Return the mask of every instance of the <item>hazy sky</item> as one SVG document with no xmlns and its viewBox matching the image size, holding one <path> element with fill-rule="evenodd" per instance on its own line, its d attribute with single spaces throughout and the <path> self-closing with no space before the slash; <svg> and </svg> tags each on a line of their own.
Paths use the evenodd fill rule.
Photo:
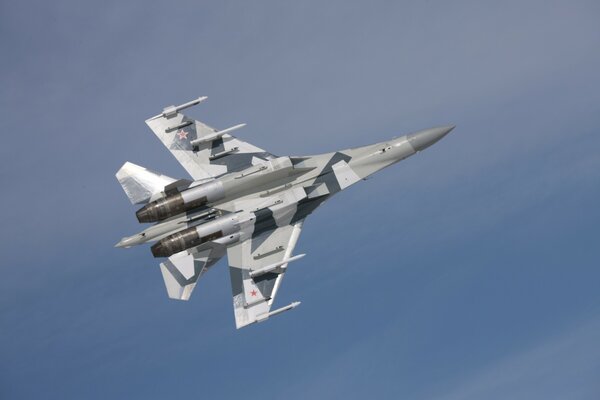
<svg viewBox="0 0 600 400">
<path fill-rule="evenodd" d="M 261 399 L 284 398 L 486 400 L 507 399 L 600 399 L 600 131 L 600 3 L 596 1 L 518 1 L 500 2 L 464 1 L 367 2 L 337 1 L 142 2 L 20 1 L 0 4 L 0 107 L 3 125 L 0 178 L 3 185 L 0 234 L 0 399 L 213 398 Z M 308 155 L 362 145 L 432 126 L 456 123 L 457 128 L 434 147 L 385 171 L 334 198 L 309 218 L 295 253 L 309 254 L 290 268 L 275 303 L 281 306 L 300 299 L 301 307 L 261 324 L 235 331 L 228 272 L 224 260 L 200 281 L 189 303 L 168 300 L 158 265 L 147 246 L 128 250 L 112 248 L 119 239 L 141 229 L 114 173 L 127 160 L 181 179 L 186 173 L 142 122 L 168 105 L 185 102 L 202 94 L 210 99 L 190 113 L 217 128 L 248 122 L 237 135 L 278 155 Z"/>
</svg>

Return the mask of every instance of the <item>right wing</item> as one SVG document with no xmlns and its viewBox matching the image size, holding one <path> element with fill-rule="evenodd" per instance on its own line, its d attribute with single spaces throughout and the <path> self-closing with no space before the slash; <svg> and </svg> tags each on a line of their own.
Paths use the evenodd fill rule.
<svg viewBox="0 0 600 400">
<path fill-rule="evenodd" d="M 190 297 L 198 279 L 223 257 L 226 250 L 224 246 L 214 243 L 208 243 L 192 249 L 183 251 L 175 254 L 170 257 L 160 265 L 161 270 L 169 298 L 188 301 Z"/>
<path fill-rule="evenodd" d="M 262 233 L 227 249 L 229 265 L 236 327 L 238 329 L 256 322 L 261 322 L 265 320 L 271 315 L 294 307 L 300 303 L 293 303 L 270 314 L 270 309 L 287 268 L 287 260 L 291 261 L 292 253 L 299 237 L 304 220 L 300 220 L 291 225 L 276 228 Z M 274 269 L 252 276 L 257 272 L 269 266 L 278 266 Z"/>
<path fill-rule="evenodd" d="M 194 101 L 178 107 L 172 106 L 167 108 L 160 114 L 147 120 L 146 123 L 192 177 L 196 180 L 211 179 L 229 172 L 238 171 L 263 162 L 275 156 L 258 147 L 243 141 L 227 133 L 222 135 L 216 130 L 201 122 L 187 116 L 179 112 L 182 109 L 198 103 L 204 99 L 200 98 Z M 213 137 L 216 133 L 217 138 L 194 145 L 191 141 Z"/>
<path fill-rule="evenodd" d="M 294 188 L 271 197 L 242 200 L 236 202 L 236 207 L 243 209 L 256 209 L 253 213 L 255 218 L 249 225 L 243 226 L 242 230 L 248 229 L 246 239 L 228 248 L 227 253 L 229 263 L 235 321 L 237 329 L 256 322 L 261 322 L 272 316 L 295 307 L 300 303 L 296 302 L 271 312 L 271 308 L 289 263 L 304 255 L 292 256 L 295 247 L 300 235 L 305 218 L 329 197 L 327 192 L 316 188 L 308 193 L 304 188 Z M 265 207 L 265 202 L 270 205 Z"/>
</svg>

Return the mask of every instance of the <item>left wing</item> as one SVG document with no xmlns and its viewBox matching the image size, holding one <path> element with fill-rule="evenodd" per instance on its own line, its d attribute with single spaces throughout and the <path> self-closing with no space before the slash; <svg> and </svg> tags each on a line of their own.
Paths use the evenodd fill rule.
<svg viewBox="0 0 600 400">
<path fill-rule="evenodd" d="M 161 141 L 192 177 L 196 180 L 202 180 L 211 179 L 229 172 L 238 171 L 263 162 L 275 156 L 258 147 L 243 141 L 228 133 L 243 126 L 243 124 L 219 131 L 180 112 L 183 109 L 199 103 L 206 97 L 201 98 L 179 106 L 166 107 L 162 113 L 146 120 L 147 124 Z"/>
<path fill-rule="evenodd" d="M 227 249 L 230 268 L 230 273 L 236 328 L 240 328 L 256 322 L 262 322 L 270 316 L 293 308 L 300 303 L 296 302 L 272 312 L 270 310 L 288 264 L 288 263 L 302 256 L 292 257 L 292 253 L 300 234 L 303 223 L 303 219 L 291 224 L 265 231 Z"/>
</svg>

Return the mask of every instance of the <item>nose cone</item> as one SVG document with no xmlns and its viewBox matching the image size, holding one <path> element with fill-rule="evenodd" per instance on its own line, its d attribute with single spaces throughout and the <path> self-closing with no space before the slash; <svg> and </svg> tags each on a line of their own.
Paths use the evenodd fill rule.
<svg viewBox="0 0 600 400">
<path fill-rule="evenodd" d="M 447 126 L 428 129 L 424 130 L 408 135 L 407 138 L 408 141 L 415 151 L 421 151 L 432 145 L 438 141 L 450 132 L 456 126 L 450 125 L 452 126 Z"/>
</svg>

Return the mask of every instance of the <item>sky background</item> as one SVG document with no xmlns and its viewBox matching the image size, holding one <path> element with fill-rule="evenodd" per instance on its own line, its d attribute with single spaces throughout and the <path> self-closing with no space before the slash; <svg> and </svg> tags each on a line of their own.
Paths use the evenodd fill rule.
<svg viewBox="0 0 600 400">
<path fill-rule="evenodd" d="M 213 398 L 261 399 L 366 398 L 457 400 L 486 399 L 600 399 L 600 133 L 600 3 L 596 1 L 364 1 L 147 2 L 21 1 L 0 3 L 0 112 L 2 117 L 0 243 L 0 399 Z M 439 143 L 335 197 L 309 218 L 295 252 L 309 254 L 289 269 L 275 305 L 282 306 L 299 299 L 303 305 L 268 322 L 235 331 L 226 261 L 222 261 L 199 283 L 189 303 L 168 300 L 158 265 L 147 246 L 125 250 L 112 247 L 121 237 L 141 231 L 132 208 L 113 174 L 128 160 L 180 179 L 187 174 L 143 123 L 168 105 L 182 103 L 204 94 L 210 99 L 189 113 L 219 129 L 245 122 L 249 125 L 237 135 L 278 155 L 310 155 L 362 145 L 433 126 L 456 123 L 456 129 Z"/>
</svg>

